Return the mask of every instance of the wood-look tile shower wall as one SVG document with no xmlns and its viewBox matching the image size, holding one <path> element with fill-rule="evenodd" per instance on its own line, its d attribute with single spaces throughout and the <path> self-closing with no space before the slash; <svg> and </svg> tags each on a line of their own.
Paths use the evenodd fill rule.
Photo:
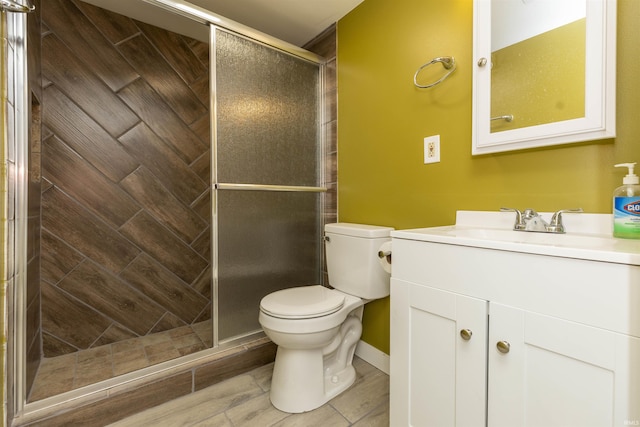
<svg viewBox="0 0 640 427">
<path fill-rule="evenodd" d="M 42 2 L 43 139 L 42 152 L 42 328 L 45 357 L 54 356 L 210 319 L 211 307 L 210 179 L 208 45 L 75 0 L 48 0 Z"/>
</svg>

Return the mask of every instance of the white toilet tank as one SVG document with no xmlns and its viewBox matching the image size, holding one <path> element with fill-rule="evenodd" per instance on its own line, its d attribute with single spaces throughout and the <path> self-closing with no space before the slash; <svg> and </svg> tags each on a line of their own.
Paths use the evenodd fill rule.
<svg viewBox="0 0 640 427">
<path fill-rule="evenodd" d="M 325 224 L 325 242 L 327 266 L 330 285 L 334 288 L 351 295 L 366 299 L 376 299 L 388 296 L 390 292 L 390 274 L 384 269 L 379 260 L 378 253 L 383 243 L 391 241 L 390 232 L 395 229 L 388 227 L 347 223 Z"/>
</svg>

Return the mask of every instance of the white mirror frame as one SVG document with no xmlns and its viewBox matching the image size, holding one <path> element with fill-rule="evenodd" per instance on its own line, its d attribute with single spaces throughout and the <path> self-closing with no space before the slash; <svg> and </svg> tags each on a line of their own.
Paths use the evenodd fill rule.
<svg viewBox="0 0 640 427">
<path fill-rule="evenodd" d="M 490 131 L 491 83 L 491 0 L 474 0 L 474 45 L 472 139 L 472 154 L 477 155 L 609 138 L 615 137 L 616 77 L 616 0 L 587 0 L 586 37 L 585 117 L 493 133 Z M 482 58 L 487 58 L 486 66 L 479 65 Z"/>
</svg>

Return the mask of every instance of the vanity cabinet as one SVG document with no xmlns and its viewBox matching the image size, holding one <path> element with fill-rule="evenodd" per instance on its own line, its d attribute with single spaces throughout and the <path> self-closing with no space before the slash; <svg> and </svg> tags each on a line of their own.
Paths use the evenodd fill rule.
<svg viewBox="0 0 640 427">
<path fill-rule="evenodd" d="M 391 426 L 464 426 L 484 425 L 486 409 L 486 364 L 488 305 L 486 301 L 392 278 L 391 357 Z M 461 330 L 466 335 L 462 339 Z"/>
<path fill-rule="evenodd" d="M 617 426 L 640 425 L 640 266 L 433 242 L 416 239 L 416 233 L 395 232 L 393 243 L 393 268 L 391 289 L 391 426 Z"/>
</svg>

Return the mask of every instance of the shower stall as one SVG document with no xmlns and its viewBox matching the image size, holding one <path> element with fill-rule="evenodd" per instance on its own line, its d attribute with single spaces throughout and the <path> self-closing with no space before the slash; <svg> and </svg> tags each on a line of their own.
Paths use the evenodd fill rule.
<svg viewBox="0 0 640 427">
<path fill-rule="evenodd" d="M 17 96 L 12 104 L 28 110 L 15 114 L 15 135 L 7 139 L 8 215 L 6 288 L 8 344 L 8 413 L 18 415 L 122 385 L 121 379 L 131 381 L 139 370 L 147 376 L 170 369 L 183 358 L 215 353 L 262 336 L 257 319 L 260 298 L 278 289 L 323 282 L 322 230 L 325 219 L 325 59 L 269 37 L 180 0 L 151 0 L 108 2 L 111 10 L 102 9 L 100 0 L 49 0 L 35 3 L 36 9 L 29 17 L 8 13 L 6 29 L 15 57 L 29 66 L 12 63 L 7 77 Z M 28 32 L 27 42 L 11 32 Z"/>
</svg>

